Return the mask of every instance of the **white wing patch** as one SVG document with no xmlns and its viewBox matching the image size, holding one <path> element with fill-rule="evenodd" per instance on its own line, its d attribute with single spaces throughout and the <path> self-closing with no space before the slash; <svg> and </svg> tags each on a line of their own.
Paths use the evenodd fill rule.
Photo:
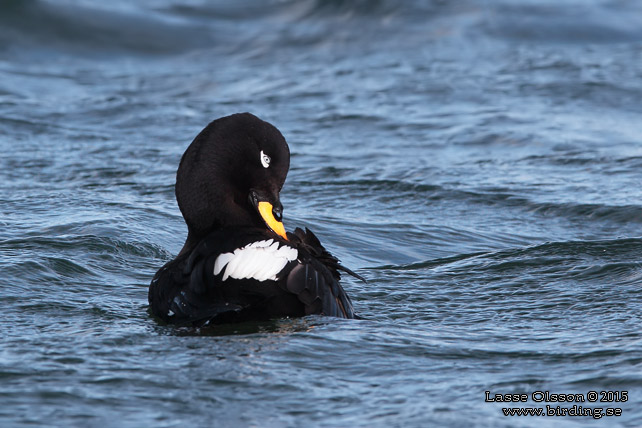
<svg viewBox="0 0 642 428">
<path fill-rule="evenodd" d="M 216 276 L 224 270 L 222 280 L 224 281 L 229 277 L 236 279 L 252 278 L 259 281 L 272 280 L 276 280 L 278 275 L 288 262 L 298 259 L 298 251 L 294 248 L 284 244 L 279 249 L 279 243 L 270 238 L 269 240 L 259 241 L 249 244 L 242 248 L 237 249 L 231 253 L 223 253 L 219 255 L 215 261 L 213 271 Z"/>
</svg>

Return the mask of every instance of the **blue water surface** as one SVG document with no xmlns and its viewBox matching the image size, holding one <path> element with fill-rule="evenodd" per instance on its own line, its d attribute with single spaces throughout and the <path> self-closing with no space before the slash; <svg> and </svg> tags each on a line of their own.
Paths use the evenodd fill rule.
<svg viewBox="0 0 642 428">
<path fill-rule="evenodd" d="M 340 427 L 468 427 L 639 426 L 642 419 L 642 91 L 642 3 L 615 0 L 355 1 L 340 0 L 144 1 L 0 0 L 0 271 L 4 273 L 0 286 L 0 426 L 111 427 Z M 286 228 L 308 226 L 343 263 L 369 279 L 366 285 L 349 277 L 342 281 L 363 320 L 303 317 L 198 330 L 159 325 L 148 313 L 147 288 L 155 271 L 179 252 L 187 232 L 174 199 L 175 172 L 181 155 L 194 137 L 211 119 L 247 110 L 279 127 L 291 146 L 291 168 L 282 195 Z M 620 408 L 621 416 L 504 416 L 503 407 L 555 408 Z M 534 402 L 532 394 L 538 391 L 555 394 L 615 392 L 607 402 Z M 485 394 L 527 393 L 528 402 L 511 405 L 487 402 Z"/>
</svg>

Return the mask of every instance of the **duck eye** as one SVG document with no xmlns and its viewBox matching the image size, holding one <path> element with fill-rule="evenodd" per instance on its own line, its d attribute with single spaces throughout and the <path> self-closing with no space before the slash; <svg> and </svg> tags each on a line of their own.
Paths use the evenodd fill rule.
<svg viewBox="0 0 642 428">
<path fill-rule="evenodd" d="M 270 164 L 271 160 L 271 158 L 262 151 L 261 150 L 260 155 L 261 162 L 264 168 L 268 168 Z"/>
</svg>

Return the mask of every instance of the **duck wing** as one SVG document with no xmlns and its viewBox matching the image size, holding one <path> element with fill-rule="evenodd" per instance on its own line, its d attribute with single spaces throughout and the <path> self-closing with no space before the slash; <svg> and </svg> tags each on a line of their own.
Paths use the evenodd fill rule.
<svg viewBox="0 0 642 428">
<path fill-rule="evenodd" d="M 256 229 L 235 228 L 209 234 L 190 252 L 170 262 L 159 270 L 152 281 L 149 292 L 149 301 L 153 314 L 168 323 L 200 325 L 210 322 L 215 323 L 235 322 L 253 319 L 266 319 L 278 317 L 295 317 L 312 314 L 318 314 L 346 318 L 356 318 L 351 301 L 339 283 L 341 268 L 337 259 L 324 248 L 312 232 L 299 229 L 289 236 L 289 241 L 282 240 L 267 231 Z"/>
<path fill-rule="evenodd" d="M 285 286 L 288 291 L 296 295 L 305 306 L 305 314 L 321 314 L 334 317 L 353 318 L 357 317 L 350 299 L 339 282 L 341 276 L 339 270 L 349 273 L 363 280 L 363 278 L 339 264 L 339 260 L 326 250 L 315 235 L 308 229 L 303 230 L 298 227 L 293 233 L 288 234 L 289 242 L 297 248 L 299 252 L 298 262 L 287 275 Z"/>
<path fill-rule="evenodd" d="M 237 322 L 246 320 L 305 315 L 302 305 L 295 296 L 285 290 L 280 284 L 281 278 L 295 265 L 298 254 L 295 248 L 285 245 L 266 231 L 253 228 L 230 228 L 209 234 L 187 253 L 170 262 L 158 271 L 151 283 L 149 293 L 149 302 L 153 314 L 167 323 L 201 325 L 208 322 L 216 323 Z"/>
<path fill-rule="evenodd" d="M 148 297 L 152 313 L 167 323 L 180 324 L 202 325 L 211 320 L 219 320 L 219 322 L 234 321 L 246 306 L 223 299 L 211 298 L 206 291 L 211 284 L 206 273 L 207 258 L 200 258 L 196 260 L 185 257 L 170 262 L 161 268 L 154 277 L 151 283 Z"/>
</svg>

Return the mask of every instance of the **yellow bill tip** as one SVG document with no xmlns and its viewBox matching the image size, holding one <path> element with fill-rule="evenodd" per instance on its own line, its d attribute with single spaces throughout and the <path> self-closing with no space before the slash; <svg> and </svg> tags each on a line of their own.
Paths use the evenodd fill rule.
<svg viewBox="0 0 642 428">
<path fill-rule="evenodd" d="M 266 224 L 271 230 L 284 239 L 287 240 L 287 237 L 283 223 L 278 221 L 274 216 L 273 211 L 273 205 L 268 202 L 262 201 L 258 203 L 258 210 L 262 218 Z"/>
</svg>

